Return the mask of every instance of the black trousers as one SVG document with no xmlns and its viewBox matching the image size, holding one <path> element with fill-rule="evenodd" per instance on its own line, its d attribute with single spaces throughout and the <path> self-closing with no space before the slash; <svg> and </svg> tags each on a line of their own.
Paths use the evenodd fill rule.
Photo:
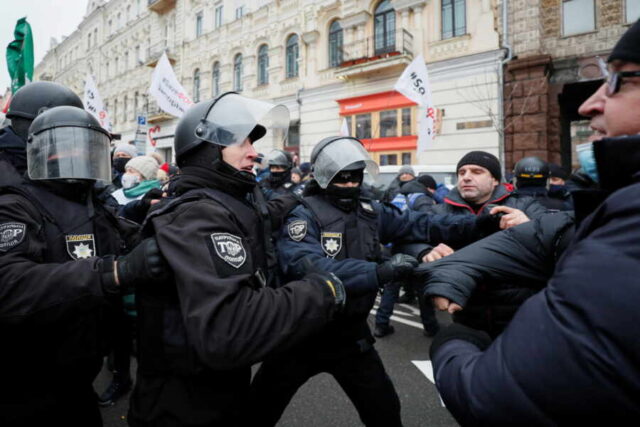
<svg viewBox="0 0 640 427">
<path fill-rule="evenodd" d="M 336 357 L 318 356 L 309 352 L 288 354 L 264 362 L 254 377 L 251 386 L 249 403 L 247 407 L 251 408 L 247 425 L 258 426 L 275 426 L 285 409 L 296 392 L 308 379 L 322 372 L 331 374 L 336 380 L 355 406 L 363 423 L 367 426 L 383 426 L 388 427 L 401 426 L 400 405 L 399 398 L 376 350 L 371 347 L 363 352 L 353 352 Z"/>
</svg>

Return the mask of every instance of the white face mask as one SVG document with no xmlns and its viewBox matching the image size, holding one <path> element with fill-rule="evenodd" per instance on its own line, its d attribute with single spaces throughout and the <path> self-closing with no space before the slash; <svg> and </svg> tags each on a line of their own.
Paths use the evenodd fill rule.
<svg viewBox="0 0 640 427">
<path fill-rule="evenodd" d="M 122 187 L 125 189 L 129 189 L 134 187 L 140 183 L 140 179 L 139 176 L 126 173 L 122 175 L 121 179 Z"/>
</svg>

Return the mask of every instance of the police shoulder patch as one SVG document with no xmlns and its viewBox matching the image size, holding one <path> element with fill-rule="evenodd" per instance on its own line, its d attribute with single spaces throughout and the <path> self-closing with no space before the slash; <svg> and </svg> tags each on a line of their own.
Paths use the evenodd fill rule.
<svg viewBox="0 0 640 427">
<path fill-rule="evenodd" d="M 301 241 L 306 235 L 307 231 L 307 222 L 304 220 L 296 220 L 288 223 L 288 233 L 291 239 L 297 242 Z"/>
<path fill-rule="evenodd" d="M 371 203 L 365 201 L 361 201 L 361 207 L 366 211 L 371 213 L 374 212 L 373 205 L 372 207 Z"/>
<path fill-rule="evenodd" d="M 212 233 L 210 237 L 211 237 L 215 251 L 217 256 L 236 269 L 240 268 L 245 263 L 247 256 L 247 254 L 240 237 L 227 233 Z"/>
<path fill-rule="evenodd" d="M 19 244 L 23 241 L 26 233 L 26 226 L 24 223 L 14 222 L 7 222 L 5 223 L 0 223 L 0 252 L 6 252 L 13 248 Z"/>
</svg>

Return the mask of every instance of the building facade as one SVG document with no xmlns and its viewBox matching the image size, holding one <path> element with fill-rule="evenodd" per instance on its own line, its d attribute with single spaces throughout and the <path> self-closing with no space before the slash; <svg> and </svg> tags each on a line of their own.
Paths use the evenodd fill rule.
<svg viewBox="0 0 640 427">
<path fill-rule="evenodd" d="M 205 100 L 231 90 L 253 97 L 287 105 L 291 113 L 291 127 L 285 147 L 256 146 L 264 153 L 275 147 L 298 153 L 302 162 L 308 159 L 313 145 L 323 137 L 338 134 L 345 122 L 351 135 L 361 138 L 372 155 L 381 164 L 424 164 L 453 167 L 467 150 L 482 149 L 501 156 L 501 79 L 503 51 L 500 47 L 497 15 L 501 12 L 495 0 L 257 0 L 253 1 L 231 0 L 90 0 L 85 18 L 75 32 L 52 48 L 36 68 L 35 79 L 55 80 L 81 93 L 86 75 L 92 73 L 109 112 L 114 130 L 127 142 L 140 137 L 137 116 L 147 117 L 147 140 L 170 160 L 172 139 L 177 119 L 160 111 L 147 93 L 154 65 L 164 51 L 168 55 L 177 76 L 194 101 Z M 435 140 L 427 152 L 416 152 L 418 120 L 416 105 L 392 89 L 404 68 L 421 53 L 428 66 L 437 119 Z"/>
<path fill-rule="evenodd" d="M 603 73 L 598 58 L 605 60 L 616 42 L 632 23 L 640 17 L 640 0 L 518 0 L 508 2 L 508 36 L 507 43 L 511 48 L 511 55 L 505 66 L 504 106 L 505 110 L 505 158 L 508 169 L 524 156 L 535 155 L 562 165 L 568 169 L 577 167 L 575 145 L 585 140 L 589 133 L 588 121 L 577 113 L 579 105 L 602 84 Z"/>
</svg>

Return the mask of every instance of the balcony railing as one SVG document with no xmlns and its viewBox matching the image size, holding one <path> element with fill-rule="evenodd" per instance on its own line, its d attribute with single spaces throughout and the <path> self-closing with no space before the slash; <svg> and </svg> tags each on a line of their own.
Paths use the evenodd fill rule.
<svg viewBox="0 0 640 427">
<path fill-rule="evenodd" d="M 175 7 L 176 0 L 148 0 L 148 8 L 159 14 L 163 14 Z"/>
<path fill-rule="evenodd" d="M 147 50 L 147 56 L 146 65 L 150 67 L 154 67 L 162 55 L 165 51 L 169 60 L 172 65 L 176 62 L 175 56 L 171 47 L 169 47 L 166 40 L 162 41 L 150 46 Z"/>
<path fill-rule="evenodd" d="M 361 39 L 343 46 L 341 67 L 348 67 L 368 62 L 375 61 L 393 56 L 402 55 L 413 56 L 413 36 L 406 30 L 402 29 L 392 33 L 379 33 L 372 37 Z"/>
</svg>

